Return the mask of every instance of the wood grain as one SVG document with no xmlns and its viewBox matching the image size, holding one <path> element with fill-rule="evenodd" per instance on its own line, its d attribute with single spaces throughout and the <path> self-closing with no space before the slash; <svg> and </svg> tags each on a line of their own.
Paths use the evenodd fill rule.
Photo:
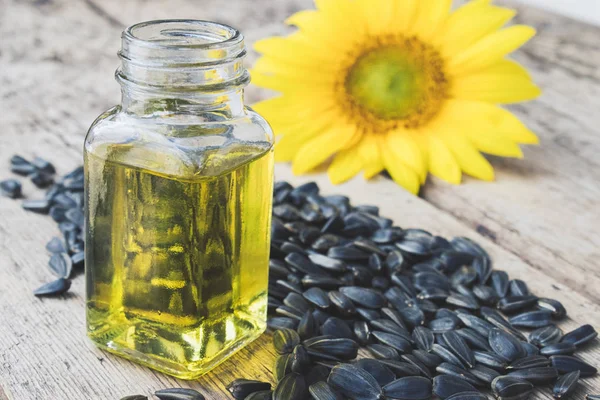
<svg viewBox="0 0 600 400">
<path fill-rule="evenodd" d="M 598 105 L 600 92 L 600 29 L 532 9 L 520 7 L 520 20 L 538 27 L 539 36 L 516 55 L 531 70 L 535 80 L 546 90 L 539 101 L 512 108 L 541 136 L 542 146 L 525 148 L 526 160 L 491 160 L 497 170 L 497 182 L 492 184 L 466 179 L 462 186 L 450 186 L 436 180 L 429 180 L 420 198 L 411 196 L 386 179 L 378 178 L 366 184 L 359 178 L 338 187 L 331 186 L 323 174 L 294 178 L 286 164 L 277 166 L 277 177 L 297 184 L 316 179 L 326 193 L 346 193 L 356 202 L 380 205 L 382 212 L 404 227 L 422 227 L 444 236 L 463 235 L 477 239 L 492 254 L 496 267 L 527 281 L 537 294 L 561 299 L 569 311 L 570 319 L 562 325 L 566 330 L 585 322 L 600 326 L 600 268 L 596 261 L 600 255 L 600 164 L 596 155 L 600 152 Z M 218 0 L 205 0 L 200 3 L 187 0 L 102 0 L 0 0 L 0 165 L 13 154 L 48 156 L 62 174 L 81 163 L 82 139 L 91 121 L 103 110 L 119 101 L 119 89 L 113 78 L 121 28 L 137 21 L 160 18 L 192 18 L 218 20 L 243 29 L 249 41 L 286 31 L 280 21 L 298 9 L 310 7 L 310 0 L 260 1 L 231 0 L 226 3 Z M 24 212 L 16 202 L 0 197 L 0 399 L 23 400 L 35 399 L 114 400 L 132 393 L 150 394 L 161 387 L 180 386 L 199 388 L 209 399 L 228 399 L 224 386 L 236 376 L 270 380 L 274 355 L 266 335 L 196 382 L 185 382 L 163 375 L 100 351 L 84 337 L 84 290 L 82 277 L 77 278 L 67 299 L 36 299 L 30 291 L 51 278 L 45 267 L 48 257 L 43 246 L 57 231 L 55 224 L 46 217 Z M 580 399 L 588 392 L 600 392 L 600 379 L 586 379 L 574 397 Z M 598 346 L 591 346 L 581 356 L 595 365 L 600 365 Z M 33 198 L 43 195 L 26 181 L 24 195 Z M 247 97 L 250 102 L 264 96 L 265 92 L 250 87 Z M 550 392 L 546 389 L 534 398 L 550 399 Z M 0 179 L 11 177 L 4 168 L 0 168 Z"/>
</svg>

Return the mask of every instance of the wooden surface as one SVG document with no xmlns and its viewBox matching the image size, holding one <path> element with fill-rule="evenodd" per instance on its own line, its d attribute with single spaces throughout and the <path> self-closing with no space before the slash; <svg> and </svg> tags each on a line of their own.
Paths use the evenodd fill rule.
<svg viewBox="0 0 600 400">
<path fill-rule="evenodd" d="M 497 172 L 497 183 L 484 183 L 467 178 L 462 186 L 451 186 L 431 178 L 417 199 L 381 177 L 365 184 L 360 178 L 334 188 L 323 175 L 294 178 L 285 164 L 277 166 L 277 176 L 297 184 L 314 178 L 326 192 L 350 195 L 355 203 L 379 204 L 382 214 L 394 218 L 401 227 L 421 227 L 445 236 L 464 235 L 478 240 L 492 255 L 496 266 L 528 282 L 536 294 L 560 299 L 568 309 L 571 318 L 561 326 L 566 330 L 585 322 L 600 328 L 600 113 L 600 28 L 589 26 L 534 9 L 520 7 L 519 20 L 537 27 L 539 35 L 515 56 L 532 71 L 535 80 L 544 90 L 544 95 L 536 102 L 512 108 L 541 138 L 541 146 L 525 148 L 525 160 L 492 160 Z M 242 28 L 249 42 L 284 30 L 281 20 L 296 10 L 310 6 L 310 0 L 251 1 L 247 0 L 186 0 L 0 0 L 0 165 L 7 165 L 11 154 L 44 155 L 57 165 L 61 174 L 80 164 L 83 137 L 90 123 L 102 111 L 119 101 L 119 88 L 111 76 L 118 63 L 117 54 L 121 29 L 130 23 L 157 18 L 193 18 L 217 20 Z M 23 212 L 18 202 L 0 197 L 0 399 L 23 400 L 33 399 L 114 400 L 131 393 L 151 394 L 154 390 L 175 385 L 196 387 L 210 399 L 227 398 L 224 386 L 235 377 L 270 379 L 274 356 L 265 336 L 195 383 L 180 381 L 97 350 L 84 336 L 84 279 L 77 278 L 67 299 L 36 299 L 30 291 L 50 279 L 44 245 L 58 230 L 50 218 Z M 585 379 L 573 398 L 582 399 L 586 392 L 600 393 L 600 378 Z M 600 366 L 600 344 L 589 348 L 581 357 Z M 42 195 L 28 182 L 24 189 L 26 197 L 35 198 Z M 251 86 L 247 97 L 250 102 L 265 94 Z M 10 177 L 6 167 L 0 167 L 0 180 Z M 535 398 L 551 398 L 549 388 Z"/>
</svg>

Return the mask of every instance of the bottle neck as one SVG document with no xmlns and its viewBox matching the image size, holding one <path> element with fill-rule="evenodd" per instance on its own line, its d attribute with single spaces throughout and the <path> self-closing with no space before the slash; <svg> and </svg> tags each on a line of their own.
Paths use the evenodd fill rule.
<svg viewBox="0 0 600 400">
<path fill-rule="evenodd" d="M 249 80 L 249 75 L 243 65 L 243 59 L 246 54 L 242 35 L 234 29 L 224 25 L 204 21 L 184 20 L 173 20 L 169 21 L 152 21 L 134 25 L 124 32 L 122 38 L 122 48 L 119 53 L 122 63 L 115 75 L 122 88 L 122 111 L 140 117 L 152 117 L 178 114 L 200 116 L 206 115 L 206 119 L 213 120 L 216 113 L 226 118 L 244 113 L 243 91 Z"/>
</svg>

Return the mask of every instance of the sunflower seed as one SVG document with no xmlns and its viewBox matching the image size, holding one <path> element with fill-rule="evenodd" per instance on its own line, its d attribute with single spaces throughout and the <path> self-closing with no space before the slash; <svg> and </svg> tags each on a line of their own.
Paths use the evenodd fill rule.
<svg viewBox="0 0 600 400">
<path fill-rule="evenodd" d="M 318 287 L 328 290 L 338 288 L 342 283 L 336 278 L 319 275 L 305 275 L 302 279 L 302 284 L 305 288 Z M 301 293 L 301 289 L 299 292 Z"/>
<path fill-rule="evenodd" d="M 458 379 L 454 376 L 448 375 L 439 375 L 433 378 L 433 383 L 432 392 L 439 397 L 444 400 L 455 394 L 463 392 L 473 392 L 477 391 L 475 387 L 463 379 Z"/>
<path fill-rule="evenodd" d="M 148 400 L 148 397 L 143 395 L 129 395 L 131 396 L 126 396 L 120 399 L 121 400 Z"/>
<path fill-rule="evenodd" d="M 309 386 L 309 391 L 311 395 L 314 400 L 343 400 L 343 397 L 332 389 L 325 381 L 321 381 L 313 384 Z"/>
<path fill-rule="evenodd" d="M 267 326 L 274 330 L 282 329 L 286 328 L 295 330 L 297 328 L 299 321 L 295 319 L 284 317 L 272 317 L 267 320 Z"/>
<path fill-rule="evenodd" d="M 400 356 L 397 350 L 389 346 L 381 344 L 372 344 L 367 346 L 367 348 L 374 358 L 378 359 L 389 360 L 399 360 Z"/>
<path fill-rule="evenodd" d="M 562 343 L 569 343 L 574 345 L 577 347 L 581 346 L 596 338 L 598 334 L 594 328 L 591 325 L 587 324 L 581 326 L 578 328 L 565 334 L 561 340 Z"/>
<path fill-rule="evenodd" d="M 356 287 L 341 287 L 340 292 L 349 298 L 356 303 L 364 307 L 378 309 L 384 306 L 385 302 L 385 298 L 378 292 L 374 290 L 354 286 Z"/>
<path fill-rule="evenodd" d="M 546 357 L 542 355 L 533 355 L 531 356 L 527 356 L 516 360 L 510 364 L 507 368 L 513 370 L 533 368 L 550 366 L 550 360 Z"/>
<path fill-rule="evenodd" d="M 477 364 L 469 370 L 470 373 L 481 381 L 490 385 L 496 377 L 500 376 L 499 372 L 493 369 L 487 367 L 481 364 Z"/>
<path fill-rule="evenodd" d="M 480 392 L 474 391 L 466 391 L 468 392 L 463 392 L 457 393 L 447 398 L 446 400 L 487 400 L 488 398 L 486 395 Z"/>
<path fill-rule="evenodd" d="M 472 265 L 476 272 L 478 277 L 479 282 L 482 286 L 488 281 L 492 273 L 491 261 L 486 257 L 480 257 L 475 258 Z M 498 296 L 497 292 L 496 293 Z"/>
<path fill-rule="evenodd" d="M 435 369 L 435 368 L 444 361 L 438 355 L 423 350 L 417 349 L 413 349 L 412 353 L 419 361 L 429 368 Z"/>
<path fill-rule="evenodd" d="M 28 211 L 44 214 L 49 213 L 50 203 L 48 200 L 25 200 L 21 202 L 22 208 Z"/>
<path fill-rule="evenodd" d="M 506 313 L 510 313 L 525 309 L 535 304 L 538 300 L 536 296 L 530 295 L 524 296 L 510 296 L 503 298 L 499 301 L 497 306 L 502 312 Z"/>
<path fill-rule="evenodd" d="M 453 331 L 449 331 L 442 334 L 441 336 L 447 347 L 449 349 L 461 360 L 463 364 L 470 368 L 475 364 L 475 361 L 471 350 L 465 341 L 460 335 Z"/>
<path fill-rule="evenodd" d="M 465 366 L 464 362 L 451 351 L 447 346 L 436 343 L 432 344 L 432 352 L 437 355 L 445 361 L 449 363 L 453 364 L 462 368 Z"/>
<path fill-rule="evenodd" d="M 389 360 L 381 359 L 376 361 L 378 361 L 387 367 L 398 376 L 402 377 L 405 376 L 416 376 L 421 375 L 421 370 L 414 365 L 410 363 L 396 360 Z"/>
<path fill-rule="evenodd" d="M 488 367 L 499 371 L 503 371 L 506 369 L 507 365 L 505 360 L 496 354 L 491 352 L 483 351 L 475 351 L 473 352 L 475 360 L 483 365 Z"/>
<path fill-rule="evenodd" d="M 323 353 L 344 360 L 351 360 L 357 357 L 359 347 L 357 343 L 350 339 L 342 338 L 328 338 L 312 338 L 311 342 L 305 341 L 304 344 L 307 349 Z"/>
<path fill-rule="evenodd" d="M 463 368 L 446 362 L 444 362 L 437 366 L 436 370 L 438 373 L 453 376 L 459 379 L 463 379 L 473 386 L 483 386 L 482 381 L 476 378 L 476 376 L 472 374 Z"/>
<path fill-rule="evenodd" d="M 450 284 L 454 287 L 461 285 L 470 286 L 474 283 L 478 276 L 476 270 L 472 267 L 468 265 L 460 267 L 457 271 L 453 273 L 450 279 Z"/>
<path fill-rule="evenodd" d="M 316 336 L 318 333 L 319 327 L 311 311 L 307 311 L 304 315 L 300 321 L 298 325 L 297 331 L 299 335 L 303 340 Z"/>
<path fill-rule="evenodd" d="M 335 272 L 345 272 L 348 268 L 347 264 L 343 261 L 328 257 L 327 256 L 315 253 L 316 254 L 309 254 L 308 257 L 311 262 L 316 265 L 327 270 Z"/>
<path fill-rule="evenodd" d="M 394 250 L 389 253 L 386 258 L 385 263 L 388 268 L 388 271 L 393 272 L 398 272 L 402 270 L 406 265 L 406 263 L 403 255 L 399 250 Z"/>
<path fill-rule="evenodd" d="M 331 302 L 326 292 L 320 288 L 314 287 L 309 289 L 302 293 L 303 297 L 312 304 L 318 307 L 323 309 L 327 309 L 331 304 Z"/>
<path fill-rule="evenodd" d="M 597 369 L 580 359 L 574 356 L 564 355 L 552 355 L 550 359 L 552 366 L 556 368 L 560 374 L 564 374 L 579 370 L 581 374 L 581 377 L 587 377 L 595 375 L 597 373 Z"/>
<path fill-rule="evenodd" d="M 533 388 L 533 384 L 525 380 L 510 376 L 500 376 L 495 378 L 491 385 L 494 396 L 502 398 L 526 398 L 526 395 L 531 392 Z"/>
<path fill-rule="evenodd" d="M 401 330 L 408 334 L 408 331 L 402 319 L 402 317 L 400 313 L 395 310 L 392 309 L 387 307 L 383 307 L 381 310 L 382 315 L 396 324 L 401 328 Z"/>
<path fill-rule="evenodd" d="M 249 394 L 260 391 L 271 390 L 271 384 L 267 382 L 263 382 L 255 380 L 241 379 L 236 379 L 226 386 L 226 388 L 232 395 L 235 399 L 242 400 L 246 398 Z"/>
<path fill-rule="evenodd" d="M 196 390 L 187 388 L 171 388 L 159 390 L 154 393 L 155 396 L 162 400 L 205 400 L 204 396 Z"/>
<path fill-rule="evenodd" d="M 560 328 L 552 324 L 545 327 L 539 328 L 533 331 L 529 336 L 528 342 L 540 347 L 558 343 L 562 339 L 563 334 Z"/>
<path fill-rule="evenodd" d="M 308 371 L 308 370 L 311 365 L 311 360 L 309 355 L 305 348 L 301 345 L 299 345 L 294 348 L 290 361 L 291 361 L 291 371 L 295 373 L 303 374 Z"/>
<path fill-rule="evenodd" d="M 64 278 L 60 278 L 56 280 L 43 285 L 35 290 L 33 291 L 34 295 L 39 297 L 46 296 L 53 296 L 60 295 L 68 291 L 71 285 L 71 281 Z"/>
<path fill-rule="evenodd" d="M 486 351 L 491 350 L 491 348 L 487 339 L 487 338 L 481 335 L 474 330 L 470 328 L 456 329 L 456 333 L 462 337 L 469 345 L 469 347 L 478 349 Z"/>
<path fill-rule="evenodd" d="M 274 393 L 270 390 L 265 390 L 267 391 L 260 391 L 249 394 L 244 400 L 272 400 L 272 393 Z"/>
<path fill-rule="evenodd" d="M 484 285 L 475 285 L 473 288 L 473 294 L 482 302 L 486 304 L 494 304 L 498 301 L 498 297 L 496 291 L 492 288 L 488 286 Z"/>
<path fill-rule="evenodd" d="M 354 335 L 351 329 L 346 322 L 336 317 L 329 317 L 321 327 L 321 333 L 324 335 L 329 335 L 340 338 L 353 339 Z"/>
<path fill-rule="evenodd" d="M 323 275 L 324 271 L 313 263 L 309 258 L 302 254 L 296 252 L 292 252 L 287 255 L 284 260 L 289 265 L 295 269 L 302 272 L 302 273 L 316 275 Z"/>
<path fill-rule="evenodd" d="M 422 310 L 416 307 L 406 307 L 398 310 L 407 325 L 414 328 L 423 324 L 425 320 L 425 316 Z"/>
<path fill-rule="evenodd" d="M 546 346 L 540 349 L 540 354 L 547 356 L 556 355 L 569 355 L 573 354 L 576 350 L 576 346 L 570 343 L 566 343 L 558 343 Z"/>
<path fill-rule="evenodd" d="M 359 316 L 360 316 L 366 321 L 371 321 L 379 319 L 381 315 L 378 311 L 371 309 L 369 309 L 358 307 L 356 309 Z"/>
<path fill-rule="evenodd" d="M 331 368 L 326 367 L 322 365 L 313 365 L 308 371 L 305 375 L 305 381 L 306 385 L 310 386 L 315 383 L 321 381 L 326 381 L 329 374 Z"/>
<path fill-rule="evenodd" d="M 36 172 L 34 172 L 30 177 L 32 182 L 36 187 L 41 188 L 46 188 L 54 183 L 54 180 L 51 175 L 48 174 L 40 171 Z"/>
<path fill-rule="evenodd" d="M 600 395 L 597 395 L 587 394 L 585 397 L 586 400 L 600 400 Z"/>
<path fill-rule="evenodd" d="M 414 328 L 412 334 L 412 338 L 416 344 L 418 348 L 427 351 L 431 351 L 432 347 L 434 343 L 434 335 L 432 331 L 428 328 L 422 326 L 418 326 Z"/>
<path fill-rule="evenodd" d="M 481 307 L 481 314 L 486 320 L 488 322 L 497 328 L 502 330 L 507 333 L 511 334 L 511 335 L 520 340 L 525 341 L 526 337 L 519 331 L 510 324 L 499 312 L 494 309 L 487 307 Z"/>
<path fill-rule="evenodd" d="M 356 313 L 356 308 L 353 302 L 345 295 L 338 291 L 331 291 L 328 293 L 328 297 L 331 303 L 342 315 L 351 315 Z"/>
<path fill-rule="evenodd" d="M 541 354 L 540 353 L 539 348 L 536 346 L 530 343 L 524 341 L 520 341 L 520 343 L 524 350 L 526 354 L 526 356 L 537 355 Z"/>
<path fill-rule="evenodd" d="M 412 347 L 410 342 L 400 336 L 393 334 L 376 330 L 372 332 L 372 336 L 376 338 L 380 343 L 388 346 L 396 350 L 400 353 L 406 353 L 412 351 Z"/>
<path fill-rule="evenodd" d="M 469 314 L 457 314 L 458 318 L 462 321 L 464 325 L 474 330 L 483 336 L 488 337 L 489 333 L 494 327 L 492 324 L 479 318 Z"/>
<path fill-rule="evenodd" d="M 292 358 L 291 352 L 290 354 L 283 354 L 276 358 L 274 365 L 273 371 L 274 377 L 276 382 L 278 382 L 291 372 Z"/>
<path fill-rule="evenodd" d="M 55 168 L 50 162 L 39 157 L 34 157 L 34 158 L 31 163 L 33 165 L 39 170 L 50 175 L 57 173 Z"/>
<path fill-rule="evenodd" d="M 284 298 L 283 303 L 287 306 L 302 314 L 309 311 L 310 307 L 308 302 L 300 294 L 293 292 L 291 292 Z"/>
<path fill-rule="evenodd" d="M 369 343 L 370 337 L 371 335 L 369 327 L 366 321 L 355 321 L 353 325 L 353 331 L 355 336 L 360 344 L 364 346 Z"/>
<path fill-rule="evenodd" d="M 450 295 L 449 291 L 438 288 L 430 288 L 420 291 L 420 292 L 417 297 L 420 299 L 424 299 L 436 301 L 442 300 L 446 300 L 446 298 Z"/>
<path fill-rule="evenodd" d="M 391 275 L 391 281 L 399 288 L 390 288 L 386 293 L 386 297 L 390 302 L 396 297 L 400 297 L 404 293 L 412 298 L 417 295 L 416 290 L 409 277 L 401 275 L 396 272 Z"/>
<path fill-rule="evenodd" d="M 535 385 L 539 385 L 547 383 L 553 382 L 557 379 L 558 375 L 558 370 L 554 367 L 535 367 L 533 368 L 528 368 L 520 369 L 510 372 L 508 376 L 516 377 L 530 382 Z"/>
<path fill-rule="evenodd" d="M 65 246 L 63 242 L 60 238 L 56 237 L 53 237 L 46 245 L 46 249 L 51 253 L 65 253 L 66 251 Z"/>
<path fill-rule="evenodd" d="M 525 352 L 519 341 L 511 335 L 495 328 L 489 332 L 488 339 L 490 346 L 495 353 L 505 360 L 510 362 L 525 356 Z"/>
<path fill-rule="evenodd" d="M 369 254 L 359 249 L 351 247 L 346 247 L 340 246 L 338 247 L 333 247 L 329 248 L 327 255 L 329 257 L 335 259 L 347 261 L 355 261 L 368 260 Z"/>
<path fill-rule="evenodd" d="M 423 290 L 432 288 L 436 288 L 448 291 L 450 288 L 450 283 L 446 277 L 437 273 L 429 272 L 418 272 L 413 277 L 413 283 L 416 288 L 420 290 Z"/>
<path fill-rule="evenodd" d="M 566 397 L 574 391 L 578 382 L 580 375 L 580 371 L 574 371 L 559 377 L 553 389 L 553 393 L 554 397 L 558 399 Z"/>
<path fill-rule="evenodd" d="M 527 284 L 523 281 L 518 279 L 515 279 L 510 281 L 509 287 L 509 291 L 511 296 L 526 296 L 530 294 L 529 291 Z"/>
<path fill-rule="evenodd" d="M 557 319 L 561 319 L 565 317 L 567 313 L 563 305 L 558 301 L 553 299 L 543 298 L 539 298 L 536 304 L 539 309 L 544 309 L 548 310 L 552 312 L 552 316 Z"/>
<path fill-rule="evenodd" d="M 333 368 L 330 373 L 327 383 L 333 388 L 349 398 L 359 400 L 379 400 L 382 394 L 382 389 L 376 379 L 363 369 L 350 364 L 342 364 Z"/>
<path fill-rule="evenodd" d="M 304 377 L 296 373 L 290 373 L 281 379 L 278 383 L 273 393 L 272 400 L 305 400 L 309 396 Z"/>
<path fill-rule="evenodd" d="M 285 305 L 279 307 L 275 310 L 277 314 L 281 315 L 282 316 L 294 319 L 301 320 L 303 314 L 299 311 L 290 307 L 289 307 Z"/>
<path fill-rule="evenodd" d="M 546 310 L 540 310 L 536 311 L 531 311 L 520 314 L 510 318 L 509 319 L 510 324 L 516 327 L 537 328 L 546 326 L 551 323 L 551 312 Z"/>
<path fill-rule="evenodd" d="M 400 378 L 389 383 L 383 387 L 383 392 L 386 397 L 401 400 L 426 400 L 430 398 L 432 393 L 432 384 L 430 380 L 424 377 L 412 376 Z"/>
<path fill-rule="evenodd" d="M 491 273 L 490 277 L 492 285 L 496 292 L 500 298 L 504 298 L 508 292 L 509 282 L 508 274 L 505 271 L 497 270 Z"/>
<path fill-rule="evenodd" d="M 10 198 L 14 199 L 18 198 L 22 196 L 22 189 L 21 184 L 19 181 L 12 179 L 7 179 L 9 180 L 0 181 L 0 194 Z"/>
<path fill-rule="evenodd" d="M 381 386 L 386 385 L 392 381 L 396 378 L 395 374 L 387 367 L 384 364 L 377 360 L 364 358 L 364 359 L 359 360 L 354 364 L 358 367 L 363 369 L 373 376 Z"/>
</svg>

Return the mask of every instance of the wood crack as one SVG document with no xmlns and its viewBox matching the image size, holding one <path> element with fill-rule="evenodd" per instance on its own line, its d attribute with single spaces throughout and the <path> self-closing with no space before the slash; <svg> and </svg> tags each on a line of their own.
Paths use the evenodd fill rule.
<svg viewBox="0 0 600 400">
<path fill-rule="evenodd" d="M 110 24 L 111 26 L 119 28 L 123 28 L 124 24 L 120 21 L 114 17 L 109 14 L 92 0 L 84 0 L 84 2 L 90 9 L 90 10 Z"/>
</svg>

